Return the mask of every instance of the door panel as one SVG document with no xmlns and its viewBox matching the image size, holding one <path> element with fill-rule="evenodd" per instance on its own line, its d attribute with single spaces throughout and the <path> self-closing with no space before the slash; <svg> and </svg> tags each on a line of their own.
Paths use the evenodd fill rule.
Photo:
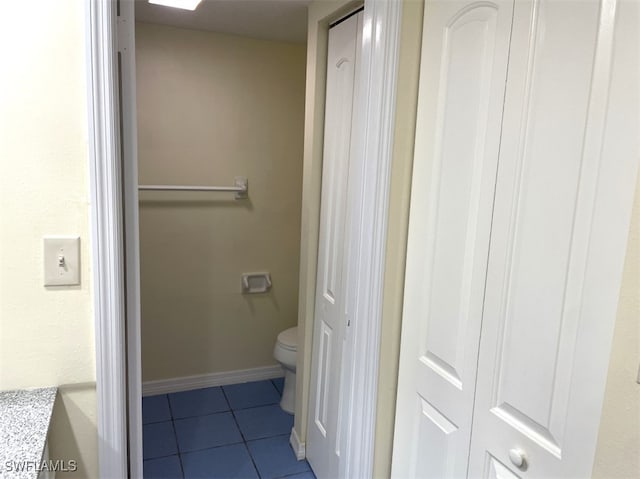
<svg viewBox="0 0 640 479">
<path fill-rule="evenodd" d="M 330 360 L 332 356 L 331 352 L 332 336 L 332 329 L 328 327 L 326 322 L 322 321 L 320 328 L 319 361 L 317 375 L 317 379 L 314 414 L 314 421 L 320 432 L 326 437 L 329 426 L 327 422 L 328 412 L 328 387 L 331 379 Z"/>
<path fill-rule="evenodd" d="M 486 456 L 485 468 L 485 472 L 482 478 L 493 479 L 519 479 L 519 476 L 515 474 L 507 467 L 499 461 L 492 456 L 488 454 Z"/>
<path fill-rule="evenodd" d="M 555 2 L 543 0 L 534 4 L 519 3 L 516 9 L 517 18 L 530 14 L 530 29 L 533 36 L 522 51 L 514 36 L 510 83 L 515 77 L 518 55 L 528 59 L 524 76 L 524 88 L 508 92 L 503 144 L 505 174 L 510 160 L 517 158 L 512 175 L 501 189 L 511 191 L 497 197 L 495 249 L 501 248 L 500 236 L 503 231 L 498 221 L 506 221 L 504 285 L 497 285 L 504 294 L 500 301 L 501 332 L 499 336 L 501 355 L 496 366 L 495 389 L 495 413 L 527 430 L 528 434 L 551 453 L 560 457 L 567 403 L 578 317 L 566 303 L 579 288 L 579 282 L 584 273 L 583 264 L 577 263 L 570 269 L 571 252 L 583 250 L 587 238 L 574 235 L 577 207 L 576 203 L 582 164 L 582 151 L 598 23 L 598 5 L 594 2 Z M 573 28 L 568 29 L 567 18 L 572 18 Z M 517 121 L 510 115 L 516 108 Z"/>
<path fill-rule="evenodd" d="M 347 233 L 349 168 L 354 94 L 358 56 L 358 42 L 363 13 L 359 13 L 331 28 L 329 34 L 323 163 L 318 263 L 310 390 L 310 410 L 307 443 L 307 457 L 318 479 L 338 476 L 340 449 L 338 433 L 338 419 L 340 415 L 340 397 L 342 362 L 346 321 L 346 287 L 345 283 L 348 237 Z"/>
<path fill-rule="evenodd" d="M 482 176 L 485 159 L 484 144 L 486 135 L 485 124 L 489 99 L 488 78 L 492 65 L 495 30 L 496 10 L 490 7 L 480 7 L 458 14 L 444 30 L 443 61 L 438 95 L 440 110 L 437 124 L 440 129 L 434 152 L 438 162 L 433 170 L 437 180 L 438 197 L 433 202 L 434 241 L 431 265 L 430 317 L 424 334 L 423 359 L 426 365 L 457 388 L 462 389 L 463 364 L 467 345 L 464 339 L 471 313 L 469 301 L 473 284 L 473 262 L 480 196 L 482 192 Z"/>
<path fill-rule="evenodd" d="M 499 468 L 486 466 L 495 462 L 520 477 L 590 477 L 614 320 L 624 249 L 614 246 L 627 236 L 631 199 L 613 209 L 610 197 L 619 195 L 619 187 L 629 199 L 634 183 L 622 171 L 636 175 L 638 144 L 618 157 L 605 155 L 607 139 L 629 141 L 638 129 L 637 105 L 629 111 L 628 123 L 607 124 L 614 33 L 616 2 L 539 0 L 516 2 L 491 240 L 482 331 L 469 477 L 495 477 Z M 527 458 L 522 467 L 516 467 L 509 458 L 509 450 L 522 450 Z M 636 69 L 622 74 L 639 77 Z M 618 45 L 631 45 L 626 37 Z"/>
<path fill-rule="evenodd" d="M 456 447 L 458 427 L 452 423 L 428 402 L 423 398 L 419 396 L 419 420 L 417 438 L 418 444 L 426 444 L 430 445 L 417 457 L 416 471 L 418 476 L 433 479 L 439 479 L 453 476 L 456 467 L 452 459 L 456 452 L 451 450 Z"/>
<path fill-rule="evenodd" d="M 466 473 L 483 296 L 507 62 L 513 2 L 437 1 L 426 3 L 412 191 L 398 398 L 392 475 L 399 478 L 416 477 L 464 477 Z"/>
</svg>

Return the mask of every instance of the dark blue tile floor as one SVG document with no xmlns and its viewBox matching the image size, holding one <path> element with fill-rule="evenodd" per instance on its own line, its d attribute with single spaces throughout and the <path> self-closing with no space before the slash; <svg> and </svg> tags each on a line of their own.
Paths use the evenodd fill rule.
<svg viewBox="0 0 640 479">
<path fill-rule="evenodd" d="M 298 461 L 289 444 L 289 437 L 293 422 L 293 416 L 282 411 L 278 404 L 282 393 L 283 379 L 270 380 L 202 389 L 143 398 L 144 479 L 166 478 L 177 479 L 205 478 L 212 479 L 316 479 L 306 460 Z"/>
</svg>

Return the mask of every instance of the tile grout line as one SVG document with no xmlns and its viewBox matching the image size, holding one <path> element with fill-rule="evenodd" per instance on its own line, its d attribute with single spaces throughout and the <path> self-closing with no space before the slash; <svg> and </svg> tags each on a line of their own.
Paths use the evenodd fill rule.
<svg viewBox="0 0 640 479">
<path fill-rule="evenodd" d="M 290 474 L 287 474 L 283 476 L 279 476 L 276 478 L 274 479 L 285 479 L 290 478 L 295 476 L 304 474 L 307 472 L 312 472 L 315 478 L 315 472 L 314 474 L 310 468 L 308 471 L 299 472 Z"/>
<path fill-rule="evenodd" d="M 252 406 L 244 408 L 240 408 L 234 409 L 229 406 L 229 409 L 209 413 L 205 414 L 201 414 L 192 416 L 179 417 L 174 419 L 180 420 L 197 418 L 216 415 L 225 413 L 233 411 L 241 411 L 260 408 L 264 407 L 275 406 L 279 404 L 279 401 L 274 403 L 269 403 L 256 406 Z M 158 421 L 148 424 L 153 424 L 161 422 L 167 422 L 166 421 Z"/>
<path fill-rule="evenodd" d="M 245 448 L 253 466 L 256 473 L 259 479 L 263 479 L 258 469 L 254 459 L 247 445 L 247 441 L 241 428 L 238 422 L 233 409 L 225 391 L 224 387 L 220 386 L 221 390 L 227 403 L 229 406 L 232 416 L 240 434 L 243 440 L 243 444 Z"/>
<path fill-rule="evenodd" d="M 170 419 L 166 419 L 158 421 L 149 422 L 147 423 L 143 423 L 143 427 L 144 426 L 155 424 L 158 424 L 171 421 L 172 419 L 171 417 Z"/>
<path fill-rule="evenodd" d="M 236 442 L 228 443 L 215 446 L 211 446 L 185 451 L 182 453 L 169 454 L 164 456 L 160 456 L 147 459 L 148 460 L 155 459 L 159 459 L 183 454 L 187 454 L 217 449 L 230 446 L 235 446 L 243 444 L 248 444 L 248 442 L 256 442 L 275 438 L 284 437 L 288 437 L 288 434 L 278 434 L 271 436 L 263 437 L 249 440 L 246 442 L 243 440 Z"/>
<path fill-rule="evenodd" d="M 174 437 L 176 442 L 176 447 L 182 478 L 184 479 L 185 475 L 179 443 L 173 415 L 173 411 L 171 406 L 171 402 L 168 394 L 166 394 L 167 401 L 169 409 L 171 420 L 172 428 L 174 433 Z"/>
<path fill-rule="evenodd" d="M 273 386 L 276 390 L 278 393 L 280 397 L 282 397 L 283 391 L 280 390 L 276 384 L 274 378 L 270 379 L 270 380 Z M 283 386 L 284 388 L 284 383 Z"/>
<path fill-rule="evenodd" d="M 231 446 L 235 446 L 245 444 L 243 443 L 245 442 L 242 441 L 238 442 L 234 442 L 220 445 L 201 448 L 189 450 L 179 454 L 188 454 L 206 451 L 218 449 Z"/>
<path fill-rule="evenodd" d="M 277 396 L 276 402 L 269 402 L 253 406 L 235 408 L 231 405 L 231 401 L 228 401 L 231 410 L 237 411 L 244 410 L 253 409 L 270 406 L 277 405 L 279 404 L 282 396 L 282 394 L 278 389 L 272 379 L 269 379 L 261 381 L 256 381 L 256 383 L 262 382 L 266 382 L 271 384 L 275 391 Z M 247 384 L 252 384 L 250 383 L 243 383 L 225 386 L 220 386 L 223 390 L 225 397 L 227 397 L 224 388 L 230 386 L 237 386 Z"/>
</svg>

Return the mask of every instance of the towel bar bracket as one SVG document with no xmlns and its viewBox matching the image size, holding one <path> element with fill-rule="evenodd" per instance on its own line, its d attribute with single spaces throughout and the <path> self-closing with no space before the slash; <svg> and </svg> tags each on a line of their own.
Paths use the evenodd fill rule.
<svg viewBox="0 0 640 479">
<path fill-rule="evenodd" d="M 248 199 L 248 179 L 245 177 L 235 177 L 235 184 L 239 189 L 235 194 L 235 199 Z"/>
</svg>

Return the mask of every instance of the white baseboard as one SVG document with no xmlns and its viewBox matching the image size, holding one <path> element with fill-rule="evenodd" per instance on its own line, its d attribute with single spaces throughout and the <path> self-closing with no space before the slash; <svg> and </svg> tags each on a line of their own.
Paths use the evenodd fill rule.
<svg viewBox="0 0 640 479">
<path fill-rule="evenodd" d="M 295 428 L 292 428 L 290 438 L 290 444 L 294 451 L 298 460 L 305 459 L 306 455 L 306 451 L 305 444 L 300 441 Z"/>
<path fill-rule="evenodd" d="M 178 392 L 209 387 L 226 385 L 277 378 L 284 376 L 283 368 L 279 365 L 269 366 L 239 370 L 207 374 L 174 378 L 144 382 L 142 385 L 142 396 L 148 396 Z"/>
</svg>

